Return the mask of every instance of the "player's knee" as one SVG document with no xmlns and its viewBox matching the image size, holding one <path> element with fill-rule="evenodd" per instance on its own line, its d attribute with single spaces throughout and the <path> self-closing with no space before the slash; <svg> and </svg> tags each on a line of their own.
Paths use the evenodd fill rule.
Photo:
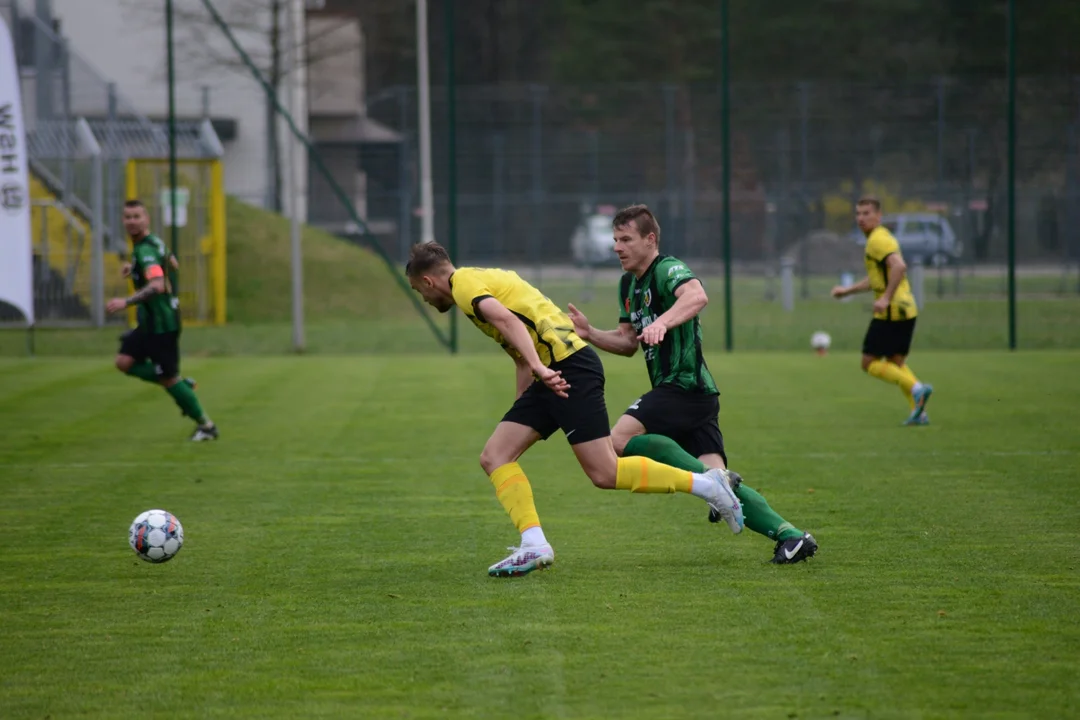
<svg viewBox="0 0 1080 720">
<path fill-rule="evenodd" d="M 626 446 L 633 436 L 630 435 L 626 435 L 613 431 L 611 436 L 613 447 L 617 455 L 620 457 L 624 456 Z"/>
<path fill-rule="evenodd" d="M 615 489 L 616 485 L 617 467 L 605 468 L 590 467 L 585 469 L 586 474 L 595 486 L 600 489 Z"/>
<path fill-rule="evenodd" d="M 861 370 L 868 373 L 870 365 L 874 362 L 875 358 L 871 356 L 863 356 L 861 363 Z"/>
<path fill-rule="evenodd" d="M 510 461 L 503 458 L 501 454 L 486 446 L 480 454 L 480 464 L 485 473 L 489 476 L 498 468 Z"/>
<path fill-rule="evenodd" d="M 118 370 L 124 373 L 129 372 L 134 363 L 134 358 L 126 355 L 118 355 L 115 360 L 115 365 Z"/>
</svg>

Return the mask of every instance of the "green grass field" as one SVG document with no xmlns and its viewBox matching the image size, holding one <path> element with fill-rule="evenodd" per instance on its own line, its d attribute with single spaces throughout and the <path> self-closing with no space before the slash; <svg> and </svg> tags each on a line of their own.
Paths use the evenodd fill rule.
<svg viewBox="0 0 1080 720">
<path fill-rule="evenodd" d="M 724 392 L 721 419 L 733 465 L 788 519 L 817 535 L 821 553 L 806 565 L 772 566 L 770 541 L 706 523 L 703 504 L 688 496 L 640 496 L 592 489 L 560 435 L 532 450 L 524 459 L 557 560 L 553 570 L 514 580 L 489 580 L 485 571 L 517 538 L 476 461 L 484 440 L 512 398 L 512 366 L 494 348 L 454 358 L 437 353 L 346 357 L 192 357 L 185 362 L 224 437 L 215 444 L 185 444 L 190 429 L 163 392 L 110 369 L 112 344 L 96 358 L 0 359 L 0 718 L 224 717 L 531 718 L 811 718 L 1074 717 L 1079 711 L 1080 526 L 1078 353 L 916 353 L 913 367 L 936 386 L 929 428 L 900 428 L 906 408 L 898 391 L 859 374 L 855 352 L 709 355 Z M 183 521 L 187 543 L 174 561 L 156 566 L 139 561 L 127 546 L 127 526 L 140 510 L 165 507 Z M 613 417 L 641 392 L 645 378 L 640 359 L 605 358 Z"/>
</svg>

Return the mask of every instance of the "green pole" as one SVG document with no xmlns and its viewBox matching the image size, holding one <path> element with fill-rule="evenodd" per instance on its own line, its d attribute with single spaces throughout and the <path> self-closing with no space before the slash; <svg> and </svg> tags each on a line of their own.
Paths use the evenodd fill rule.
<svg viewBox="0 0 1080 720">
<path fill-rule="evenodd" d="M 457 158 L 456 135 L 456 104 L 454 0 L 445 0 L 445 11 L 447 66 L 447 89 L 448 141 L 447 150 L 448 156 L 447 201 L 447 250 L 453 263 L 457 264 Z M 450 312 L 450 353 L 458 353 L 458 312 Z"/>
<path fill-rule="evenodd" d="M 1015 350 L 1017 346 L 1016 299 L 1016 246 L 1015 185 L 1016 143 L 1016 28 L 1015 0 L 1008 0 L 1007 9 L 1007 195 L 1007 246 L 1008 268 L 1008 324 L 1009 350 Z"/>
<path fill-rule="evenodd" d="M 730 130 L 730 60 L 729 45 L 728 0 L 720 0 L 721 87 L 721 123 L 722 169 L 721 189 L 722 195 L 722 238 L 724 270 L 725 324 L 725 349 L 730 353 L 733 349 L 732 271 L 731 224 L 731 153 Z"/>
<path fill-rule="evenodd" d="M 176 221 L 177 217 L 176 208 L 177 182 L 175 108 L 175 77 L 173 23 L 173 0 L 166 0 L 167 69 L 168 99 L 168 125 L 170 202 L 170 244 L 172 254 L 179 259 Z M 172 289 L 174 295 L 178 294 L 176 272 L 169 267 Z"/>
</svg>

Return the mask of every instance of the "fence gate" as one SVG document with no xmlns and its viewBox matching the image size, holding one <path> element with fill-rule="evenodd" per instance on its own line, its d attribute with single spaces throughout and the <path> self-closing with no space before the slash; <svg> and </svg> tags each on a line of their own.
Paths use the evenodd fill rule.
<svg viewBox="0 0 1080 720">
<path fill-rule="evenodd" d="M 177 232 L 175 252 L 180 263 L 177 286 L 184 325 L 224 324 L 226 320 L 226 226 L 222 163 L 215 159 L 185 159 L 177 161 Z M 151 228 L 170 248 L 172 244 L 170 223 L 169 164 L 166 159 L 130 159 L 127 168 L 127 198 L 141 200 L 149 212 Z"/>
</svg>

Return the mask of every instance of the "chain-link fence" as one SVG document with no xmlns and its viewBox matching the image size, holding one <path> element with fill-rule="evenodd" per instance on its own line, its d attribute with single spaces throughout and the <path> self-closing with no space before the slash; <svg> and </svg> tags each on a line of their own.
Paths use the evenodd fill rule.
<svg viewBox="0 0 1080 720">
<path fill-rule="evenodd" d="M 882 199 L 886 224 L 900 240 L 923 311 L 919 337 L 921 347 L 990 348 L 1008 346 L 1007 86 L 1002 41 L 999 65 L 976 76 L 882 74 L 876 79 L 810 78 L 740 79 L 740 73 L 768 78 L 768 47 L 760 51 L 763 67 L 732 67 L 730 133 L 734 344 L 742 349 L 804 347 L 814 330 L 828 330 L 842 347 L 856 347 L 861 337 L 862 300 L 837 303 L 828 296 L 832 285 L 865 275 L 861 234 L 854 225 L 854 200 L 867 193 Z M 713 298 L 709 337 L 718 346 L 722 333 L 723 160 L 721 88 L 718 82 L 594 82 L 605 70 L 577 67 L 574 83 L 461 84 L 455 88 L 456 157 L 447 157 L 447 87 L 437 84 L 432 91 L 437 237 L 447 237 L 445 179 L 452 163 L 457 177 L 457 248 L 461 263 L 509 265 L 521 269 L 557 300 L 604 298 L 595 310 L 610 318 L 617 266 L 612 250 L 610 218 L 614 208 L 646 202 L 661 219 L 663 252 L 680 256 L 705 277 Z M 1080 346 L 1080 77 L 1062 73 L 1023 74 L 1016 84 L 1015 247 L 1019 346 Z M 370 216 L 394 221 L 398 231 L 381 237 L 388 251 L 400 257 L 418 239 L 416 89 L 404 86 L 385 89 L 367 104 L 372 117 L 400 131 L 401 146 L 369 149 L 365 162 Z M 519 37 L 524 30 L 503 17 L 492 34 Z M 1030 33 L 1021 42 L 1038 42 Z"/>
<path fill-rule="evenodd" d="M 620 206 L 644 201 L 658 213 L 663 252 L 683 257 L 704 280 L 711 299 L 705 318 L 707 345 L 724 346 L 724 195 L 729 192 L 734 342 L 737 349 L 803 348 L 814 330 L 829 331 L 838 347 L 857 348 L 868 315 L 867 296 L 840 303 L 828 297 L 831 286 L 866 274 L 852 204 L 860 194 L 876 194 L 904 251 L 922 310 L 917 344 L 923 348 L 1002 348 L 1008 346 L 1008 130 L 1004 1 L 956 10 L 925 1 L 901 7 L 873 1 L 875 42 L 847 18 L 828 18 L 800 4 L 768 11 L 785 22 L 762 25 L 759 5 L 731 0 L 730 147 L 723 143 L 717 2 L 656 3 L 616 18 L 605 1 L 537 5 L 456 0 L 456 21 L 448 33 L 446 0 L 431 0 L 429 21 L 436 238 L 448 238 L 448 175 L 455 169 L 458 261 L 518 268 L 558 302 L 582 303 L 601 325 L 613 319 L 618 267 L 611 251 L 610 214 Z M 304 237 L 305 299 L 311 349 L 354 351 L 405 347 L 389 339 L 411 323 L 419 327 L 408 347 L 437 348 L 411 304 L 375 257 L 354 255 L 355 246 L 376 246 L 398 264 L 420 236 L 419 147 L 413 8 L 328 1 L 307 15 L 304 71 L 308 113 L 296 121 L 311 142 L 300 187 L 309 224 L 328 232 Z M 1039 7 L 1023 8 L 1019 18 L 1015 190 L 1017 318 L 1019 347 L 1080 347 L 1080 70 L 1062 36 L 1048 32 Z M 188 107 L 192 88 L 210 89 L 223 115 L 237 117 L 236 135 L 226 142 L 226 168 L 248 164 L 243 188 L 264 188 L 287 210 L 286 126 L 265 89 L 275 77 L 281 104 L 294 71 L 285 16 L 273 20 L 271 0 L 213 0 L 227 24 L 248 13 L 241 31 L 230 41 L 200 0 L 179 0 L 178 38 L 202 38 L 178 55 L 176 85 L 180 107 Z M 124 121 L 159 130 L 36 18 L 22 18 L 34 42 L 20 46 L 25 72 L 24 93 L 40 117 L 71 121 L 85 113 L 104 149 L 106 235 L 119 234 L 123 144 L 108 141 Z M 285 340 L 237 349 L 288 348 L 290 254 L 287 224 L 256 216 L 235 200 L 230 202 L 229 308 L 232 327 L 266 324 Z M 89 193 L 74 154 L 32 155 L 67 190 L 69 207 Z M 450 157 L 447 54 L 450 37 L 456 39 L 456 153 Z M 725 151 L 732 167 L 730 188 L 722 182 Z M 636 26 L 648 48 L 627 43 Z M 162 57 L 144 59 L 163 73 Z"/>
</svg>

